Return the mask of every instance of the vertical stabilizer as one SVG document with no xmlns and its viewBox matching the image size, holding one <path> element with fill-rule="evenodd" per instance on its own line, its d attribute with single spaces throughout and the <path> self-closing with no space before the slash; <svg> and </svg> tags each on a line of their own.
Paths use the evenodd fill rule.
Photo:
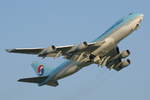
<svg viewBox="0 0 150 100">
<path fill-rule="evenodd" d="M 31 65 L 35 72 L 38 76 L 47 76 L 48 75 L 51 70 L 52 72 L 52 68 L 51 67 L 46 65 L 47 64 L 43 64 L 39 62 L 33 62 Z"/>
</svg>

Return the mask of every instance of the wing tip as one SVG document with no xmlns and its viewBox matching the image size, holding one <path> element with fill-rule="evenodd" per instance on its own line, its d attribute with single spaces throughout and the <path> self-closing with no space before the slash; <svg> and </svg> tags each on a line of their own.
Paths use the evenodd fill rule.
<svg viewBox="0 0 150 100">
<path fill-rule="evenodd" d="M 13 50 L 14 49 L 5 49 L 6 52 L 11 53 Z"/>
<path fill-rule="evenodd" d="M 19 79 L 16 81 L 20 82 L 24 82 L 24 80 L 23 79 Z"/>
</svg>

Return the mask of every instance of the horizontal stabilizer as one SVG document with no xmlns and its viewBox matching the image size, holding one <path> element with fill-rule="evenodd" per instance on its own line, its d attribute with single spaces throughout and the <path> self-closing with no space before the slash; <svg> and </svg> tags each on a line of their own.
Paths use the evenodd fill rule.
<svg viewBox="0 0 150 100">
<path fill-rule="evenodd" d="M 41 77 L 37 77 L 27 78 L 20 79 L 17 81 L 22 82 L 34 83 L 38 83 L 39 84 L 45 81 L 48 77 L 49 76 L 45 76 Z M 52 81 L 54 82 L 50 82 L 45 85 L 55 86 L 58 86 L 58 82 L 56 81 Z"/>
<path fill-rule="evenodd" d="M 20 79 L 17 81 L 22 82 L 37 83 L 40 83 L 44 81 L 46 78 L 47 80 L 47 76 L 43 76 L 45 77 L 39 77 L 27 78 Z"/>
</svg>

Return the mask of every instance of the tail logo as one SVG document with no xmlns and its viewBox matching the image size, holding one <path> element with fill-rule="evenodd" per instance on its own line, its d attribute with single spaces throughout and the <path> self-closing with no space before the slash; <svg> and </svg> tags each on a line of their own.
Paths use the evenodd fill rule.
<svg viewBox="0 0 150 100">
<path fill-rule="evenodd" d="M 43 75 L 44 71 L 44 65 L 39 65 L 38 68 L 37 73 L 38 71 L 38 75 L 41 75 L 39 76 Z"/>
</svg>

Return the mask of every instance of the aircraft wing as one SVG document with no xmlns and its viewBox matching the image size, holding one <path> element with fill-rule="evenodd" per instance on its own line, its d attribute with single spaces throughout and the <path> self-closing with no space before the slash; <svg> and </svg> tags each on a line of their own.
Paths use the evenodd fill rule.
<svg viewBox="0 0 150 100">
<path fill-rule="evenodd" d="M 103 42 L 97 42 L 91 43 L 83 42 L 82 44 L 76 45 L 60 46 L 56 46 L 56 47 L 53 45 L 47 48 L 21 48 L 9 49 L 5 50 L 10 53 L 17 53 L 30 54 L 34 54 L 39 56 L 40 57 L 52 57 L 67 56 L 65 57 L 71 56 L 71 55 L 76 53 L 78 52 L 89 51 L 93 50 L 98 47 L 102 45 Z"/>
</svg>

